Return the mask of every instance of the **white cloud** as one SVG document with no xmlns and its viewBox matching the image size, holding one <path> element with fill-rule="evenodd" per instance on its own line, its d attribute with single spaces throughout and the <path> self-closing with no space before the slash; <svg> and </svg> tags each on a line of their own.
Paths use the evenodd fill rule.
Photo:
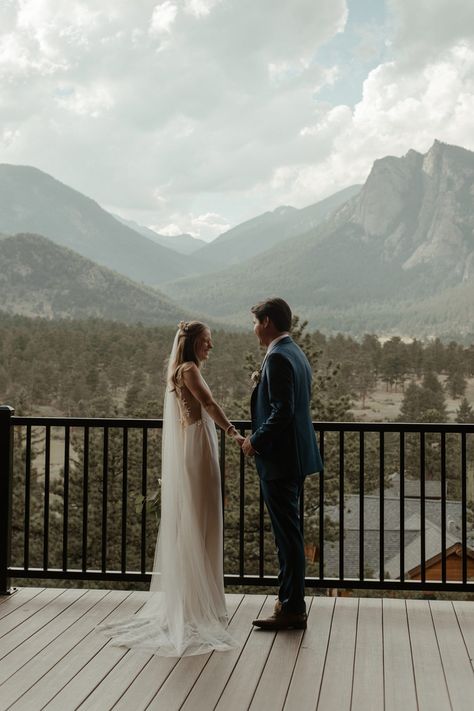
<svg viewBox="0 0 474 711">
<path fill-rule="evenodd" d="M 151 34 L 170 33 L 172 25 L 175 21 L 178 10 L 178 8 L 176 4 L 170 0 L 165 0 L 160 3 L 154 8 L 150 24 L 150 30 Z"/>
<path fill-rule="evenodd" d="M 158 225 L 152 225 L 150 228 L 163 235 L 174 236 L 186 233 L 206 241 L 209 241 L 231 228 L 230 226 L 222 216 L 216 213 L 209 213 L 197 215 L 190 214 L 172 215 L 173 221 L 169 223 Z"/>
<path fill-rule="evenodd" d="M 184 10 L 190 14 L 198 18 L 207 16 L 211 12 L 215 6 L 219 4 L 223 0 L 185 0 L 184 5 Z"/>
<path fill-rule="evenodd" d="M 460 41 L 474 39 L 474 4 L 469 0 L 412 0 L 388 0 L 388 4 L 391 10 L 396 30 L 393 44 L 400 64 L 411 63 L 417 63 L 424 60 L 431 60 Z"/>
<path fill-rule="evenodd" d="M 18 139 L 20 134 L 18 130 L 4 129 L 1 136 L 0 146 L 3 146 L 5 148 L 9 147 Z"/>
<path fill-rule="evenodd" d="M 62 87 L 58 87 L 56 94 L 56 101 L 58 105 L 67 110 L 80 116 L 89 116 L 93 118 L 98 118 L 102 113 L 111 109 L 114 105 L 114 99 L 109 87 L 98 84 L 95 85 L 91 84 L 87 88 L 79 87 L 75 88 L 68 86 Z"/>
<path fill-rule="evenodd" d="M 176 236 L 184 233 L 177 224 L 171 223 L 166 225 L 160 226 L 154 225 L 150 225 L 149 228 L 160 234 L 167 236 Z"/>
</svg>

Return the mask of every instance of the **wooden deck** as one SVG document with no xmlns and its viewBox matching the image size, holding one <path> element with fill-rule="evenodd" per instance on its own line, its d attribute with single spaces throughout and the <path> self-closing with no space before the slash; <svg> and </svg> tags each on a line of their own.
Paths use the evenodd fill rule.
<svg viewBox="0 0 474 711">
<path fill-rule="evenodd" d="M 279 711 L 310 711 L 415 711 L 472 711 L 474 704 L 474 602 L 460 602 L 354 598 L 308 598 L 309 620 L 308 630 L 273 633 L 252 630 L 251 619 L 270 613 L 274 600 L 261 595 L 227 595 L 232 630 L 242 644 L 239 650 L 178 659 L 159 658 L 145 652 L 110 646 L 108 640 L 93 630 L 99 622 L 138 611 L 148 593 L 140 592 L 26 587 L 10 597 L 0 598 L 0 709 L 64 711 L 150 710 L 223 711 Z"/>
</svg>

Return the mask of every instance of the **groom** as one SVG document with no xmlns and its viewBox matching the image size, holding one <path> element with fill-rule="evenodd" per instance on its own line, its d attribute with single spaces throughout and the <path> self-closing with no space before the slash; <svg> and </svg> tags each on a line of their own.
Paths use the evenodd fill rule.
<svg viewBox="0 0 474 711">
<path fill-rule="evenodd" d="M 306 476 L 323 470 L 310 413 L 312 371 L 307 358 L 289 334 L 292 322 L 292 314 L 289 306 L 282 298 L 272 298 L 256 304 L 251 310 L 254 318 L 254 331 L 261 345 L 267 348 L 251 399 L 252 432 L 241 445 L 246 456 L 254 455 L 262 492 L 270 517 L 279 559 L 279 594 L 272 617 L 254 620 L 252 625 L 267 630 L 306 628 L 307 617 L 304 596 L 305 562 L 304 541 L 300 528 L 299 499 Z"/>
</svg>

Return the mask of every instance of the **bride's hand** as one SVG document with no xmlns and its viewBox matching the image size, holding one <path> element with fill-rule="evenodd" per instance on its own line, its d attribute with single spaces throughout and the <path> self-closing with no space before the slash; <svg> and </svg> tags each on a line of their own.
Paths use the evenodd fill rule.
<svg viewBox="0 0 474 711">
<path fill-rule="evenodd" d="M 234 436 L 234 440 L 236 441 L 240 448 L 242 448 L 242 445 L 245 440 L 245 438 L 240 434 L 236 434 L 238 435 Z"/>
</svg>

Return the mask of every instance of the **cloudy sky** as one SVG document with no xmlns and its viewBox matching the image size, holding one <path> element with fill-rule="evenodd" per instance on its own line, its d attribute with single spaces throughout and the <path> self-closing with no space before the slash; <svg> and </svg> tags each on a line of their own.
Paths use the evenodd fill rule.
<svg viewBox="0 0 474 711">
<path fill-rule="evenodd" d="M 364 181 L 374 159 L 388 154 L 402 155 L 412 148 L 425 153 L 435 138 L 474 150 L 474 2 L 467 0 L 163 0 L 0 0 L 0 162 L 34 165 L 94 199 L 109 210 L 169 234 L 187 231 L 208 241 L 237 223 L 285 203 L 300 207 L 311 204 L 348 185 Z"/>
</svg>

